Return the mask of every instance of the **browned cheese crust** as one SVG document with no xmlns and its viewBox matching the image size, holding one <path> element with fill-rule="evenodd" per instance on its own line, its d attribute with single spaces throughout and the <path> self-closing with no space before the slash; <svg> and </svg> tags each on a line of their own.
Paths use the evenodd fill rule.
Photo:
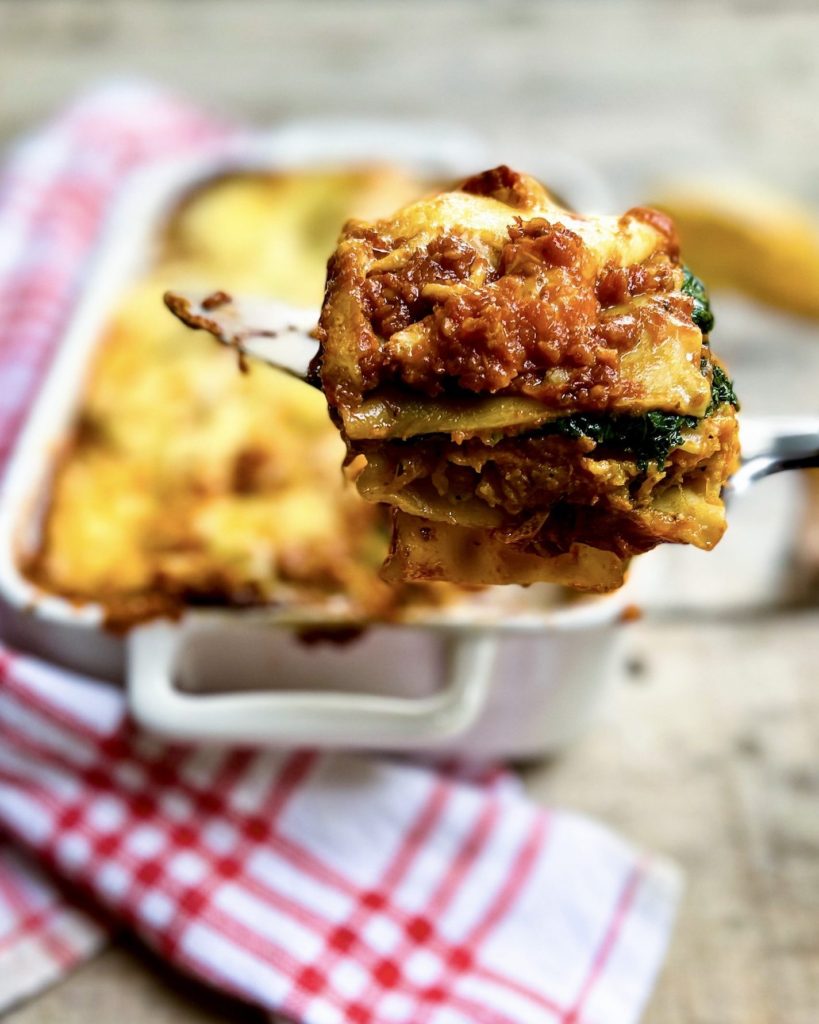
<svg viewBox="0 0 819 1024">
<path fill-rule="evenodd" d="M 191 334 L 162 307 L 162 294 L 168 287 L 212 292 L 207 305 L 216 308 L 232 294 L 268 295 L 297 305 L 316 306 L 321 300 L 327 255 L 346 216 L 382 212 L 419 193 L 421 186 L 387 167 L 279 174 L 229 174 L 204 184 L 170 213 L 154 264 L 121 297 L 92 362 L 78 416 L 55 467 L 38 547 L 24 554 L 24 570 L 43 591 L 104 606 L 108 626 L 119 631 L 153 617 L 181 615 L 189 606 L 275 607 L 282 616 L 321 622 L 392 618 L 454 597 L 454 587 L 388 586 L 378 574 L 389 544 L 388 510 L 364 502 L 339 472 L 345 449 L 328 418 L 322 395 L 294 379 L 258 366 L 238 374 L 234 353 Z"/>
</svg>

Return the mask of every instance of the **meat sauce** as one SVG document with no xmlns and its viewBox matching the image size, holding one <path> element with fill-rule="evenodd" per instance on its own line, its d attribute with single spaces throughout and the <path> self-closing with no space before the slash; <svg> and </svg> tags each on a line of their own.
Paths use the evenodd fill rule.
<svg viewBox="0 0 819 1024">
<path fill-rule="evenodd" d="M 357 342 L 358 394 L 337 393 L 338 382 L 324 378 L 323 385 L 332 405 L 344 400 L 356 405 L 365 393 L 386 384 L 400 384 L 428 395 L 505 392 L 525 395 L 553 404 L 603 411 L 615 401 L 640 397 L 633 381 L 620 379 L 619 360 L 646 332 L 660 339 L 670 315 L 691 319 L 693 300 L 680 292 L 682 276 L 673 224 L 659 212 L 638 207 L 623 217 L 648 221 L 660 237 L 659 248 L 644 262 L 622 267 L 613 262 L 600 266 L 580 235 L 560 223 L 517 215 L 499 252 L 489 259 L 456 227 L 411 251 L 401 265 L 382 269 L 378 262 L 408 244 L 406 238 L 387 238 L 364 225 L 352 227 L 348 236 L 367 244 L 370 265 L 362 280 L 360 263 L 337 256 L 329 263 L 328 292 L 337 288 L 351 294 L 360 311 Z M 462 191 L 493 196 L 524 212 L 529 199 L 519 177 L 507 168 L 497 168 L 465 183 Z M 410 329 L 411 341 L 406 343 L 400 334 Z M 641 295 L 653 300 L 632 304 Z"/>
</svg>

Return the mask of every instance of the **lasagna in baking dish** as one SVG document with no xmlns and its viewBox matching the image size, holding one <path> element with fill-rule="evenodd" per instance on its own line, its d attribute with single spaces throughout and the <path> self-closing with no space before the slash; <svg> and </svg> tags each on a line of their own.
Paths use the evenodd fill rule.
<svg viewBox="0 0 819 1024">
<path fill-rule="evenodd" d="M 346 217 L 382 214 L 418 193 L 418 184 L 387 168 L 362 170 L 233 175 L 212 180 L 186 196 L 164 225 L 151 266 L 121 299 L 93 362 L 76 425 L 57 466 L 43 525 L 41 545 L 27 565 L 28 576 L 44 588 L 80 601 L 103 602 L 112 625 L 125 625 L 149 616 L 172 613 L 187 604 L 339 604 L 352 616 L 386 615 L 410 601 L 436 599 L 442 588 L 389 587 L 377 573 L 388 549 L 389 530 L 384 510 L 363 502 L 338 471 L 344 450 L 319 392 L 267 368 L 240 375 L 230 351 L 202 344 L 163 310 L 160 296 L 169 283 L 208 288 L 218 285 L 316 307 L 320 304 L 327 256 Z"/>
<path fill-rule="evenodd" d="M 384 576 L 390 580 L 446 580 L 470 584 L 549 581 L 600 592 L 620 586 L 631 557 L 665 541 L 713 548 L 726 528 L 721 492 L 738 459 L 736 399 L 730 382 L 708 343 L 713 320 L 703 286 L 681 261 L 673 223 L 658 211 L 638 207 L 619 217 L 577 215 L 561 207 L 535 180 L 501 167 L 470 179 L 458 188 L 409 204 L 387 219 L 349 221 L 330 262 L 320 330 L 321 349 L 313 369 L 347 445 L 347 466 L 363 498 L 392 506 L 393 536 Z"/>
</svg>

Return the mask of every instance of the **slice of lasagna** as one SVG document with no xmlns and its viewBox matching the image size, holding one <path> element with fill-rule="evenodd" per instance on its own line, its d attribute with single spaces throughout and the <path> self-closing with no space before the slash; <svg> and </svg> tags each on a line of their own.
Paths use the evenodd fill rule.
<svg viewBox="0 0 819 1024">
<path fill-rule="evenodd" d="M 550 581 L 601 592 L 621 585 L 630 558 L 665 541 L 712 548 L 726 529 L 721 490 L 738 461 L 736 397 L 707 340 L 713 321 L 701 283 L 681 264 L 674 226 L 666 216 L 649 208 L 634 208 L 621 217 L 583 216 L 562 208 L 535 180 L 500 167 L 470 179 L 458 188 L 409 205 L 387 220 L 348 222 L 330 262 L 320 330 L 321 348 L 312 371 L 348 444 L 347 467 L 364 498 L 393 507 L 393 541 L 384 572 L 387 579 L 445 579 L 467 584 Z"/>
</svg>

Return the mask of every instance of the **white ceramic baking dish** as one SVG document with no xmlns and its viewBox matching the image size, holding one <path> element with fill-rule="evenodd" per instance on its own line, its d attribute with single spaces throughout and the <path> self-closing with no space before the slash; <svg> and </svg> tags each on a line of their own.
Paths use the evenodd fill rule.
<svg viewBox="0 0 819 1024">
<path fill-rule="evenodd" d="M 478 756 L 528 757 L 554 751 L 571 741 L 590 719 L 614 671 L 625 610 L 633 598 L 633 582 L 614 595 L 557 606 L 540 600 L 550 588 L 495 591 L 472 603 L 399 625 L 375 625 L 349 645 L 304 646 L 292 628 L 305 620 L 321 625 L 328 615 L 273 611 L 191 611 L 180 623 L 159 622 L 133 629 L 124 640 L 105 631 L 102 606 L 80 605 L 37 591 L 19 572 L 19 553 L 35 543 L 56 450 L 69 429 L 82 393 L 88 361 L 122 291 L 147 265 L 156 231 L 171 207 L 194 184 L 220 171 L 390 159 L 437 178 L 471 173 L 492 161 L 479 141 L 433 125 L 414 131 L 387 125 L 294 125 L 255 142 L 242 141 L 227 155 L 167 163 L 133 178 L 110 220 L 85 292 L 11 460 L 0 503 L 0 589 L 4 635 L 43 655 L 104 677 L 125 676 L 133 714 L 145 726 L 176 739 L 239 743 L 448 751 Z M 590 170 L 562 156 L 551 155 L 534 171 L 580 209 L 606 206 L 605 191 Z"/>
</svg>

